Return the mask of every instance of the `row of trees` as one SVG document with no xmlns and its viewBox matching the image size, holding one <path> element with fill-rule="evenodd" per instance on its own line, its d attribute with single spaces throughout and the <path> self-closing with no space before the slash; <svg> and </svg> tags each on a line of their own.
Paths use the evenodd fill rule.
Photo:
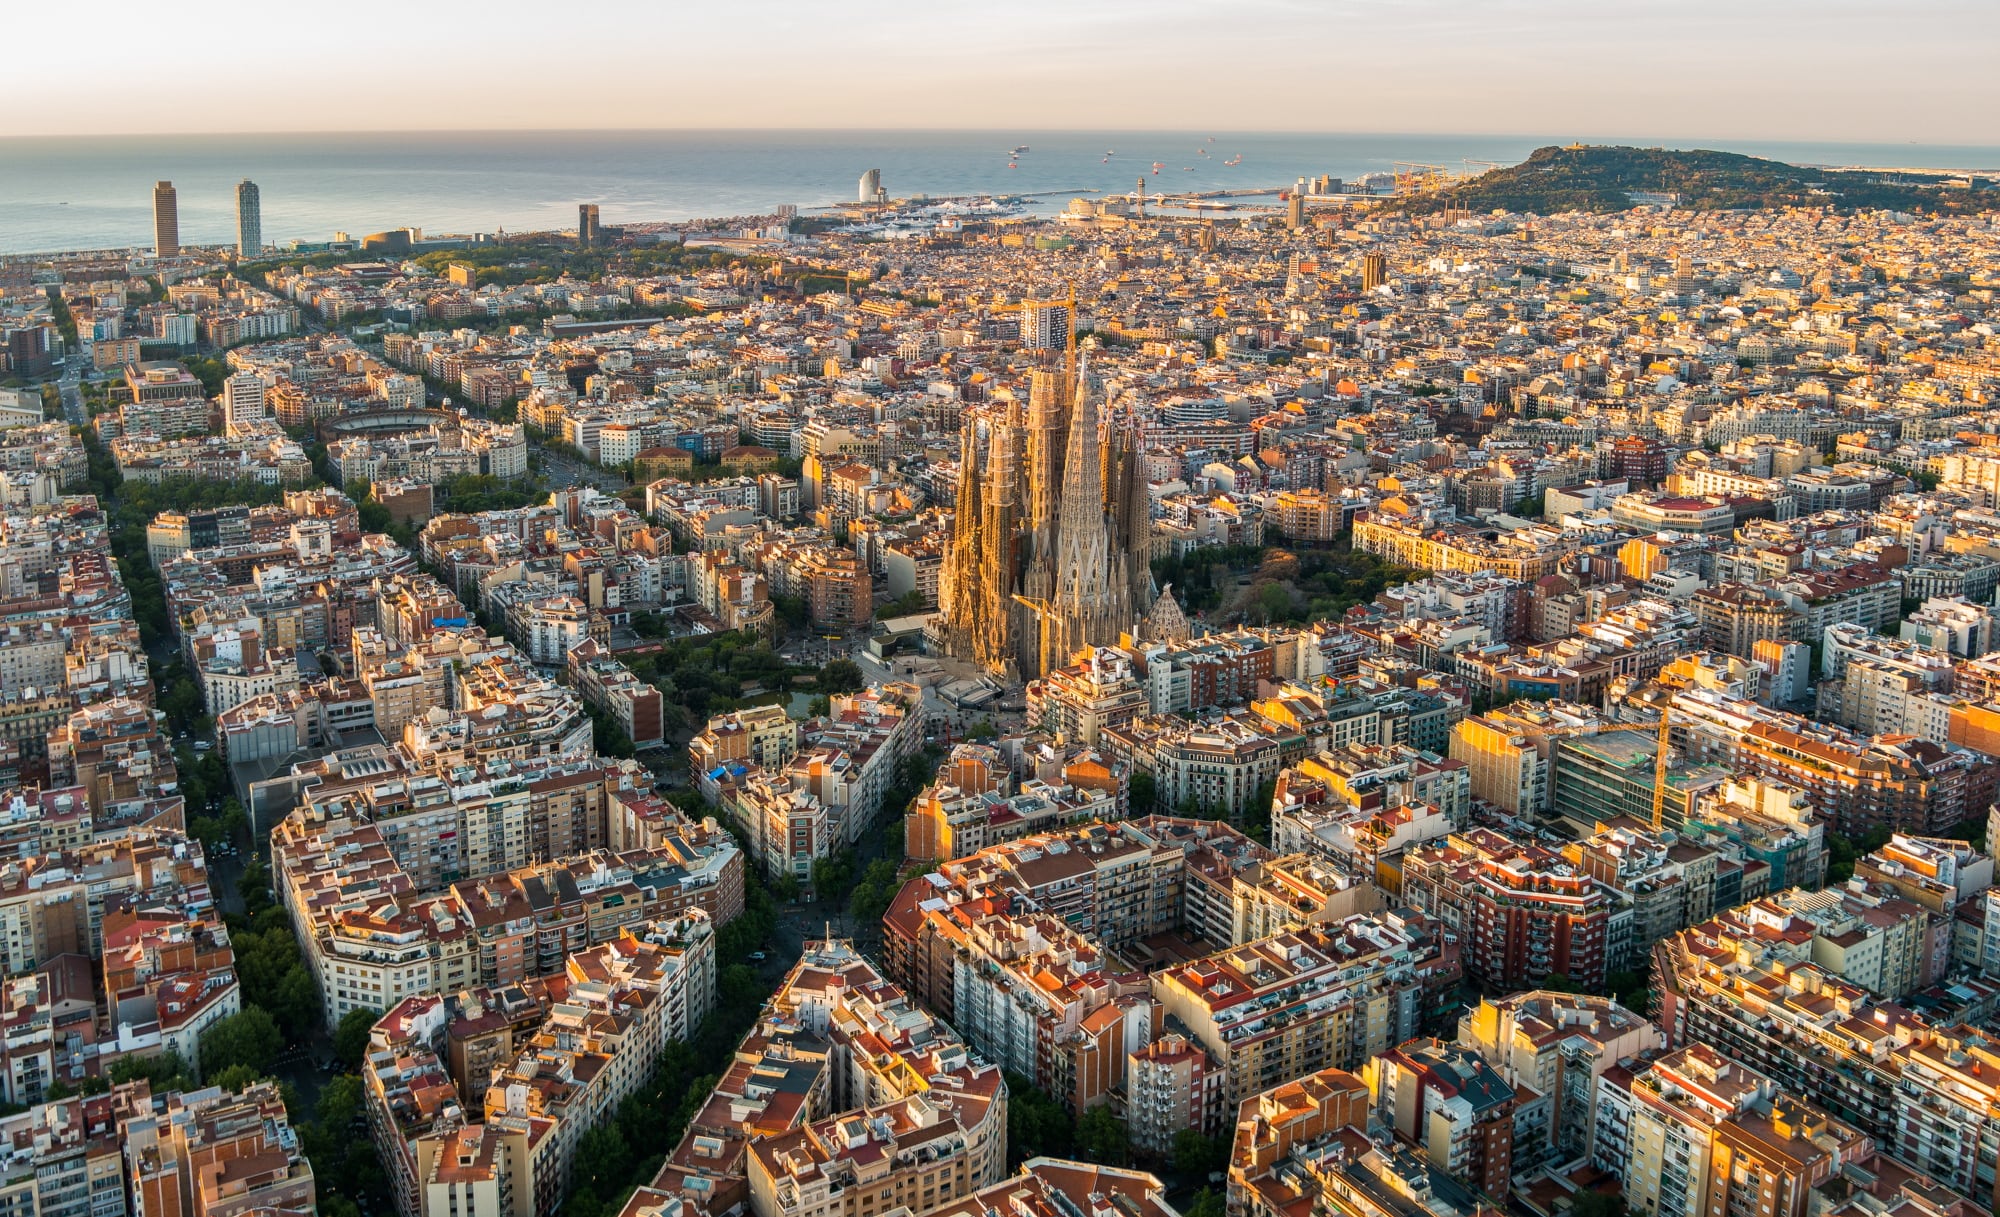
<svg viewBox="0 0 2000 1217">
<path fill-rule="evenodd" d="M 1127 1126 L 1106 1105 L 1092 1108 L 1073 1120 L 1063 1105 L 1023 1076 L 1011 1072 L 1006 1075 L 1008 1094 L 1008 1150 L 1010 1167 L 1043 1155 L 1117 1166 L 1127 1165 L 1134 1157 Z M 1171 1172 L 1185 1186 L 1197 1187 L 1192 1203 L 1181 1208 L 1184 1217 L 1223 1217 L 1226 1208 L 1218 1177 L 1228 1170 L 1232 1147 L 1229 1136 L 1211 1137 L 1194 1129 L 1180 1129 L 1164 1161 L 1152 1160 L 1146 1165 Z"/>
<path fill-rule="evenodd" d="M 289 918 L 267 894 L 270 876 L 263 860 L 252 856 L 237 881 L 244 911 L 226 914 L 243 1008 L 209 1028 L 197 1042 L 199 1083 L 189 1063 L 174 1055 L 119 1060 L 104 1078 L 86 1079 L 85 1088 L 97 1090 L 144 1077 L 156 1093 L 214 1085 L 237 1092 L 271 1074 L 290 1047 L 305 1042 L 322 1024 L 322 1007 Z M 292 1124 L 316 1175 L 322 1215 L 358 1217 L 362 1211 L 385 1212 L 390 1203 L 386 1174 L 363 1127 L 363 1090 L 353 1070 L 360 1060 L 376 1012 L 358 1011 L 343 1022 L 335 1037 L 336 1052 L 348 1070 L 329 1081 L 309 1109 L 287 1082 L 279 1085 Z M 146 548 L 145 527 L 159 512 L 274 503 L 283 489 L 261 483 L 176 480 L 158 484 L 126 483 L 91 430 L 83 432 L 91 489 L 106 514 L 108 536 L 144 642 L 151 648 L 172 636 L 163 590 Z M 175 757 L 191 834 L 209 848 L 247 838 L 252 827 L 219 755 L 182 746 Z M 178 658 L 154 672 L 169 729 L 184 737 L 205 732 L 209 724 L 199 687 Z M 196 360 L 189 367 L 214 394 L 227 370 L 217 360 Z"/>
<path fill-rule="evenodd" d="M 745 912 L 717 931 L 718 1006 L 705 1018 L 690 1043 L 667 1043 L 655 1064 L 650 1080 L 622 1103 L 614 1119 L 586 1134 L 579 1144 L 572 1175 L 572 1189 L 561 1210 L 562 1217 L 613 1217 L 636 1188 L 650 1181 L 702 1107 L 741 1040 L 753 1026 L 774 987 L 747 958 L 764 947 L 778 924 L 775 904 L 754 869 L 745 875 Z"/>
<path fill-rule="evenodd" d="M 883 794 L 882 855 L 864 867 L 855 852 L 848 848 L 815 860 L 810 879 L 815 896 L 822 902 L 848 901 L 847 910 L 856 927 L 880 921 L 901 886 L 901 869 L 906 847 L 903 817 L 933 777 L 944 752 L 935 745 L 929 745 L 899 761 L 891 785 Z M 798 884 L 788 875 L 778 884 L 778 898 L 788 901 L 798 898 Z"/>
</svg>

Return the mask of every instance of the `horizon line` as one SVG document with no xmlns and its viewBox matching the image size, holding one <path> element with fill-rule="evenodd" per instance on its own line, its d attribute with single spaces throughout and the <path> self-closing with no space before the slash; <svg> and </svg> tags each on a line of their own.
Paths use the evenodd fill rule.
<svg viewBox="0 0 2000 1217">
<path fill-rule="evenodd" d="M 314 128 L 166 131 L 145 130 L 44 133 L 0 133 L 0 141 L 41 142 L 129 139 L 277 138 L 305 136 L 493 136 L 518 135 L 819 134 L 916 135 L 1027 134 L 1072 135 L 1105 134 L 1159 135 L 1211 132 L 1217 135 L 1311 138 L 1560 140 L 1564 137 L 1548 132 L 1504 131 L 1397 131 L 1303 128 L 1246 128 L 1175 126 L 1014 127 L 1008 126 L 874 127 L 865 126 L 747 125 L 743 126 L 557 126 Z M 1727 150 L 1722 147 L 1705 147 L 1687 141 L 1706 141 L 1713 144 L 1752 143 L 1837 147 L 2000 149 L 2000 143 L 1914 140 L 1895 141 L 1748 135 L 1570 135 L 1567 140 L 1602 147 L 1666 147 L 1670 144 L 1686 144 L 1678 151 Z"/>
</svg>

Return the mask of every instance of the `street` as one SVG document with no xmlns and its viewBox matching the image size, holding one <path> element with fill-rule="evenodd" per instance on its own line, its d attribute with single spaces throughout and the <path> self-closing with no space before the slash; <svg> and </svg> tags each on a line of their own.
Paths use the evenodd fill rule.
<svg viewBox="0 0 2000 1217">
<path fill-rule="evenodd" d="M 74 356 L 66 361 L 64 370 L 57 383 L 66 420 L 74 427 L 83 428 L 88 422 L 80 392 L 80 372 L 84 362 L 81 356 Z"/>
</svg>

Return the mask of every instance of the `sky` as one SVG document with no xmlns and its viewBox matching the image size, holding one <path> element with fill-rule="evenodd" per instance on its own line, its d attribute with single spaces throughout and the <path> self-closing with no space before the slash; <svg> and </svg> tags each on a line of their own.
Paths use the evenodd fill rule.
<svg viewBox="0 0 2000 1217">
<path fill-rule="evenodd" d="M 343 0 L 338 4 L 104 0 L 85 6 L 29 2 L 8 15 L 8 66 L 0 75 L 0 135 L 489 129 L 686 128 L 1163 129 L 1735 138 L 1806 141 L 2000 145 L 1999 0 L 987 0 L 725 0 L 591 0 L 563 6 L 540 0 Z"/>
</svg>

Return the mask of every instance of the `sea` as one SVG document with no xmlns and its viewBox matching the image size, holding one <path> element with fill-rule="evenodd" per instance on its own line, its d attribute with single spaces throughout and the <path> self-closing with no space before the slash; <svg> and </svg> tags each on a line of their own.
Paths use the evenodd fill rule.
<svg viewBox="0 0 2000 1217">
<path fill-rule="evenodd" d="M 1569 142 L 1570 137 L 1131 131 L 878 131 L 677 130 L 637 131 L 420 132 L 0 138 L 0 255 L 151 246 L 153 183 L 171 179 L 177 188 L 181 239 L 191 245 L 235 240 L 234 186 L 245 177 L 259 184 L 265 242 L 316 241 L 409 226 L 434 234 L 563 229 L 575 225 L 577 203 L 598 203 L 603 225 L 766 214 L 785 203 L 809 210 L 855 200 L 861 173 L 874 168 L 891 197 L 1021 194 L 1049 212 L 1090 191 L 1128 193 L 1142 176 L 1150 192 L 1285 187 L 1299 177 L 1326 174 L 1348 181 L 1410 161 L 1460 172 L 1521 161 L 1536 147 Z M 1726 150 L 1810 165 L 1982 170 L 2000 169 L 2000 147 L 1796 143 L 1731 140 L 1639 140 L 1598 137 L 1583 142 Z"/>
</svg>

